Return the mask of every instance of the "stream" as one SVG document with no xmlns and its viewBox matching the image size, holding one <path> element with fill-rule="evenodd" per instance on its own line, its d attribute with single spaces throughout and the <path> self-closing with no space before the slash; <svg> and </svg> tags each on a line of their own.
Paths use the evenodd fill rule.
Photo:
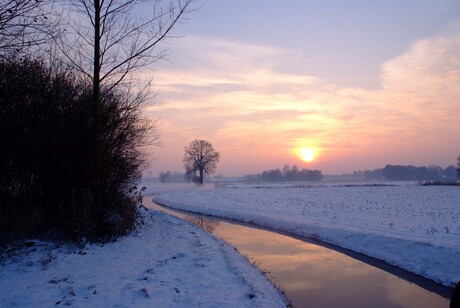
<svg viewBox="0 0 460 308">
<path fill-rule="evenodd" d="M 348 250 L 311 239 L 293 236 L 247 224 L 172 210 L 154 203 L 151 196 L 145 196 L 144 205 L 151 209 L 162 211 L 193 223 L 223 240 L 235 247 L 268 276 L 272 282 L 283 290 L 294 307 L 449 307 L 449 300 L 451 289 L 382 262 Z"/>
</svg>

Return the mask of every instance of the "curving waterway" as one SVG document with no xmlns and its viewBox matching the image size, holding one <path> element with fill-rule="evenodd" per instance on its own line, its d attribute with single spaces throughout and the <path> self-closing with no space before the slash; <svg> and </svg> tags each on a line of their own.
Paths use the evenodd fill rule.
<svg viewBox="0 0 460 308">
<path fill-rule="evenodd" d="M 451 289 L 437 284 L 377 260 L 331 245 L 305 238 L 295 237 L 245 224 L 172 210 L 159 205 L 152 201 L 152 196 L 147 196 L 144 200 L 144 205 L 149 208 L 166 212 L 182 219 L 190 221 L 227 242 L 236 248 L 245 255 L 270 277 L 272 281 L 282 289 L 294 307 L 433 307 L 449 307 L 449 300 Z"/>
</svg>

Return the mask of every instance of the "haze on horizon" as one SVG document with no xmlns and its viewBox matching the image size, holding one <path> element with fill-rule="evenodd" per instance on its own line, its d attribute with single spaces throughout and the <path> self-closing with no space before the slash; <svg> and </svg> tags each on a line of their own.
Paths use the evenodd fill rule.
<svg viewBox="0 0 460 308">
<path fill-rule="evenodd" d="M 261 1 L 201 1 L 195 2 L 200 11 L 189 16 L 190 20 L 176 27 L 175 34 L 182 37 L 170 41 L 171 56 L 145 74 L 153 74 L 153 88 L 158 91 L 157 104 L 146 108 L 147 115 L 160 118 L 159 131 L 163 146 L 151 149 L 153 160 L 147 174 L 157 176 L 160 171 L 183 171 L 182 160 L 185 145 L 196 139 L 207 139 L 221 155 L 216 174 L 235 176 L 296 164 L 299 168 L 318 169 L 325 174 L 335 174 L 383 167 L 388 164 L 427 166 L 433 164 L 444 167 L 455 164 L 460 152 L 460 22 L 460 0 L 357 1 Z"/>
</svg>

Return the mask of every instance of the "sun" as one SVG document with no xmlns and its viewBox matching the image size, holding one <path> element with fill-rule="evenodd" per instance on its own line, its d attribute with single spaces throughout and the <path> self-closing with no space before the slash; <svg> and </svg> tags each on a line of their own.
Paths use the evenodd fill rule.
<svg viewBox="0 0 460 308">
<path fill-rule="evenodd" d="M 311 162 L 315 160 L 316 156 L 315 150 L 312 148 L 301 148 L 300 151 L 301 159 L 306 162 Z"/>
</svg>

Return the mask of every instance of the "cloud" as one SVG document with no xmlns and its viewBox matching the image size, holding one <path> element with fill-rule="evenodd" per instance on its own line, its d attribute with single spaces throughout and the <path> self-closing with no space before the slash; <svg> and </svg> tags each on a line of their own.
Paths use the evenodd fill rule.
<svg viewBox="0 0 460 308">
<path fill-rule="evenodd" d="M 444 88 L 450 92 L 455 89 L 451 86 L 459 85 L 460 67 L 460 35 L 452 35 L 445 37 L 436 37 L 414 42 L 408 52 L 383 64 L 382 69 L 382 85 L 384 89 L 395 91 L 408 92 L 419 95 L 433 95 L 432 88 Z"/>
<path fill-rule="evenodd" d="M 243 87 L 250 85 L 252 90 L 257 89 L 270 90 L 281 87 L 303 87 L 317 82 L 318 78 L 285 73 L 276 73 L 274 67 L 292 58 L 297 56 L 298 51 L 226 41 L 217 39 L 192 36 L 179 40 L 175 50 L 177 50 L 175 65 L 159 72 L 157 77 L 162 88 L 170 90 L 179 90 L 183 85 L 201 88 L 227 87 L 239 90 Z"/>
<path fill-rule="evenodd" d="M 460 25 L 453 25 L 457 31 L 447 31 L 446 35 L 421 40 L 413 43 L 407 52 L 387 62 L 382 65 L 382 84 L 383 90 L 379 94 L 382 99 L 381 104 L 392 104 L 388 109 L 393 117 L 392 121 L 399 119 L 403 122 L 408 122 L 425 133 L 436 132 L 440 134 L 444 131 L 454 123 L 460 114 L 460 105 L 457 98 L 460 97 L 460 34 Z"/>
<path fill-rule="evenodd" d="M 190 37 L 178 41 L 176 63 L 172 66 L 164 66 L 155 74 L 155 86 L 160 88 L 163 104 L 149 108 L 148 112 L 161 116 L 162 132 L 166 146 L 164 153 L 180 152 L 175 159 L 180 156 L 184 145 L 195 138 L 209 138 L 221 152 L 222 156 L 229 155 L 235 159 L 226 158 L 226 165 L 238 165 L 238 160 L 250 151 L 261 156 L 259 164 L 266 157 L 267 163 L 283 157 L 294 160 L 291 149 L 303 144 L 319 148 L 323 152 L 317 165 L 327 169 L 332 160 L 342 161 L 343 166 L 350 166 L 350 158 L 357 164 L 369 161 L 387 163 L 393 158 L 402 157 L 415 163 L 439 156 L 439 151 L 453 152 L 453 140 L 460 140 L 458 121 L 460 117 L 460 30 L 459 26 L 454 24 L 441 35 L 416 41 L 402 54 L 382 64 L 381 69 L 381 88 L 375 89 L 340 87 L 314 76 L 285 72 L 277 69 L 299 55 L 300 51 L 199 37 Z M 172 154 L 164 154 L 164 159 L 169 159 Z"/>
</svg>

